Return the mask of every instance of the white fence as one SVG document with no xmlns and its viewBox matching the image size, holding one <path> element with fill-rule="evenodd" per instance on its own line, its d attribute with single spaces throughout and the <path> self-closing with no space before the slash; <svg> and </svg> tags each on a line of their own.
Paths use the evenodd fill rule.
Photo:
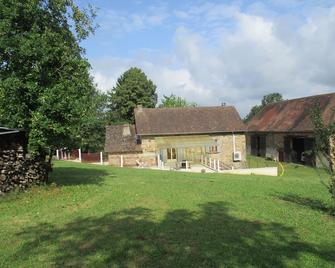
<svg viewBox="0 0 335 268">
<path fill-rule="evenodd" d="M 276 167 L 271 167 L 253 168 L 249 168 L 235 169 L 232 167 L 230 168 L 223 164 L 223 162 L 217 159 L 209 158 L 211 157 L 202 156 L 201 159 L 201 164 L 208 168 L 209 168 L 219 173 L 239 174 L 250 175 L 254 174 L 257 175 L 278 176 L 278 168 Z"/>
</svg>

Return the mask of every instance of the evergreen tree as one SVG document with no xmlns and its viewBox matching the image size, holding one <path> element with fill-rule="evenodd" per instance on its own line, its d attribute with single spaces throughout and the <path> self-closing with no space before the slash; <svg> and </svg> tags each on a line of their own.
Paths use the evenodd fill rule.
<svg viewBox="0 0 335 268">
<path fill-rule="evenodd" d="M 154 85 L 152 81 L 148 79 L 144 72 L 141 69 L 132 67 L 128 70 L 118 78 L 116 86 L 108 93 L 110 102 L 109 106 L 110 114 L 110 119 L 113 123 L 130 122 L 130 123 L 134 122 L 134 109 L 137 105 L 141 105 L 147 108 L 154 108 L 157 102 L 156 85 Z"/>
</svg>

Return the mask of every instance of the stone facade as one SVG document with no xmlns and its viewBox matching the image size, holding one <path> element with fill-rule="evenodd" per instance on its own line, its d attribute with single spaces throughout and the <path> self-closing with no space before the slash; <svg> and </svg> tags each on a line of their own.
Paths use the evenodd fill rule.
<svg viewBox="0 0 335 268">
<path fill-rule="evenodd" d="M 0 149 L 0 194 L 2 194 L 16 189 L 20 190 L 24 190 L 28 188 L 33 185 L 39 185 L 47 180 L 48 172 L 46 163 L 38 162 L 26 158 L 22 146 L 18 146 L 17 148 L 12 148 Z"/>
<path fill-rule="evenodd" d="M 140 163 L 141 163 L 145 166 L 156 166 L 157 164 L 157 159 L 156 154 L 152 153 L 153 154 L 137 153 L 126 153 L 124 154 L 109 154 L 108 157 L 108 161 L 110 165 L 119 167 L 122 166 L 126 167 L 137 166 L 139 162 Z"/>
<path fill-rule="evenodd" d="M 206 153 L 206 155 L 214 159 L 220 160 L 224 167 L 228 169 L 235 168 L 240 168 L 245 166 L 246 158 L 246 138 L 244 134 L 230 134 L 214 135 L 199 135 L 197 136 L 187 135 L 164 137 L 142 137 L 141 144 L 142 153 L 110 153 L 109 156 L 109 164 L 115 166 L 121 166 L 121 154 L 123 159 L 123 166 L 136 166 L 137 164 L 136 160 L 144 164 L 144 166 L 157 166 L 157 158 L 161 150 L 165 150 L 167 148 L 175 147 L 177 153 L 180 148 L 184 148 L 183 157 L 188 159 L 194 155 L 198 155 L 192 159 L 200 162 L 201 155 L 205 153 L 205 149 L 206 145 L 201 144 L 202 141 L 207 139 L 215 141 L 218 148 L 216 153 Z M 235 144 L 235 151 L 240 152 L 242 157 L 241 161 L 234 161 L 233 156 L 234 146 Z M 171 140 L 176 145 L 170 145 Z M 158 147 L 157 140 L 161 140 Z M 167 139 L 166 144 L 161 142 Z"/>
</svg>

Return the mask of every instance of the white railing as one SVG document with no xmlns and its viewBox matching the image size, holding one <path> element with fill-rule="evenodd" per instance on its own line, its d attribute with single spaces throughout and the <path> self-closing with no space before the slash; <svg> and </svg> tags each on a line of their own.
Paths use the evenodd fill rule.
<svg viewBox="0 0 335 268">
<path fill-rule="evenodd" d="M 218 172 L 219 171 L 224 169 L 224 167 L 223 162 L 218 159 L 216 159 L 203 155 L 201 157 L 201 164 L 213 170 Z"/>
</svg>

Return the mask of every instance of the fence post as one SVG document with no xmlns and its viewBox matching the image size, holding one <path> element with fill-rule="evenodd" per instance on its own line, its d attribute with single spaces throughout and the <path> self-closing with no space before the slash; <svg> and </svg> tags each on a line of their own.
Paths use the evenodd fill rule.
<svg viewBox="0 0 335 268">
<path fill-rule="evenodd" d="M 120 167 L 123 167 L 123 155 L 121 155 L 120 158 Z"/>
<path fill-rule="evenodd" d="M 103 164 L 103 152 L 100 152 L 100 162 L 102 166 Z"/>
<path fill-rule="evenodd" d="M 79 161 L 82 162 L 82 157 L 81 150 L 79 147 L 78 152 L 79 157 L 78 155 L 79 158 Z"/>
</svg>

